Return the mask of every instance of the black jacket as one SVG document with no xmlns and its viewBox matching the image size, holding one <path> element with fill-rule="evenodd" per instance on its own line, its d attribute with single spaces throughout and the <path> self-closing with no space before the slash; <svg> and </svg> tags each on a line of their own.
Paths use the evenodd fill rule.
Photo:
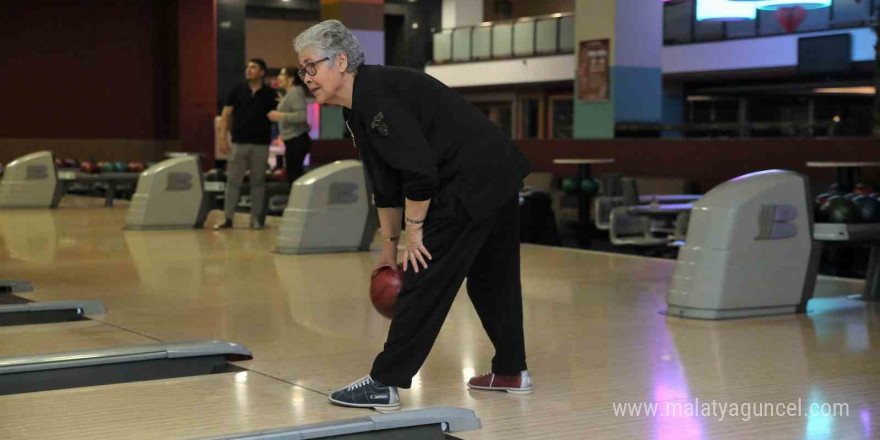
<svg viewBox="0 0 880 440">
<path fill-rule="evenodd" d="M 344 109 L 344 115 L 372 185 L 377 207 L 404 207 L 404 198 L 416 201 L 432 199 L 428 217 L 440 212 L 454 210 L 459 202 L 475 220 L 486 218 L 517 194 L 522 187 L 522 179 L 531 171 L 527 159 L 507 135 L 476 108 L 436 79 L 422 72 L 403 68 L 363 65 L 358 68 L 353 87 L 352 109 Z"/>
</svg>

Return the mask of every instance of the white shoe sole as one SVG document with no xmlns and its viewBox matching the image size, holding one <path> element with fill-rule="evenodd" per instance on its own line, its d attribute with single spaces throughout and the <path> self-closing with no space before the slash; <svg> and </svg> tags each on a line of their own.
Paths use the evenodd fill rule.
<svg viewBox="0 0 880 440">
<path fill-rule="evenodd" d="M 472 389 L 482 390 L 489 391 L 505 391 L 511 394 L 520 395 L 527 395 L 533 393 L 533 388 L 529 388 L 523 389 L 524 388 L 501 387 L 488 387 L 478 386 L 467 384 L 468 387 Z"/>
<path fill-rule="evenodd" d="M 329 401 L 340 406 L 360 408 L 372 408 L 388 410 L 399 410 L 401 407 L 400 403 L 394 404 L 359 404 L 344 402 L 336 400 L 331 397 L 328 397 Z"/>
</svg>

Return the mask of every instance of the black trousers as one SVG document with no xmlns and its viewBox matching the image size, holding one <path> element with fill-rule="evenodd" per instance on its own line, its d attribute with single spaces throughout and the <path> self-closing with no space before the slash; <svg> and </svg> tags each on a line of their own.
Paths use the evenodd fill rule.
<svg viewBox="0 0 880 440">
<path fill-rule="evenodd" d="M 444 218 L 429 218 L 424 230 L 424 244 L 433 257 L 428 268 L 416 274 L 409 268 L 405 275 L 384 349 L 375 359 L 371 373 L 372 377 L 383 384 L 409 388 L 413 377 L 425 361 L 436 339 L 460 287 L 466 276 L 468 294 L 495 349 L 495 355 L 492 361 L 492 372 L 501 375 L 516 375 L 526 369 L 520 267 L 520 225 L 518 196 L 514 196 L 494 216 L 478 222 L 471 219 L 464 208 L 458 207 L 451 216 Z"/>
<path fill-rule="evenodd" d="M 291 183 L 304 174 L 303 163 L 305 157 L 309 152 L 312 144 L 308 131 L 301 135 L 284 141 L 285 147 L 285 167 L 287 171 L 288 183 Z"/>
</svg>

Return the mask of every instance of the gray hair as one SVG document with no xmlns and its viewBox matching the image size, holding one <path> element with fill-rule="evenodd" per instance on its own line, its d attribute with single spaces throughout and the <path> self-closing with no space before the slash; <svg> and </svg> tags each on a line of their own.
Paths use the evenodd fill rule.
<svg viewBox="0 0 880 440">
<path fill-rule="evenodd" d="M 332 63 L 337 55 L 343 53 L 347 55 L 348 63 L 347 72 L 355 72 L 359 66 L 364 64 L 364 54 L 357 39 L 347 27 L 337 20 L 326 20 L 310 27 L 298 35 L 294 41 L 294 48 L 299 53 L 310 47 L 316 50 L 324 56 L 329 57 Z"/>
</svg>

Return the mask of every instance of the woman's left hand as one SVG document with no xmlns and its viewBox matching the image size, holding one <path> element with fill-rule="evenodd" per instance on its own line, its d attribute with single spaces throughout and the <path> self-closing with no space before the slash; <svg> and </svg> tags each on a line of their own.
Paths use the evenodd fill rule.
<svg viewBox="0 0 880 440">
<path fill-rule="evenodd" d="M 419 272 L 419 262 L 427 270 L 427 262 L 433 258 L 425 247 L 423 241 L 423 231 L 421 227 L 417 227 L 413 228 L 408 224 L 406 233 L 407 239 L 407 245 L 403 260 L 403 270 L 406 271 L 408 266 L 411 265 L 416 274 Z"/>
</svg>

